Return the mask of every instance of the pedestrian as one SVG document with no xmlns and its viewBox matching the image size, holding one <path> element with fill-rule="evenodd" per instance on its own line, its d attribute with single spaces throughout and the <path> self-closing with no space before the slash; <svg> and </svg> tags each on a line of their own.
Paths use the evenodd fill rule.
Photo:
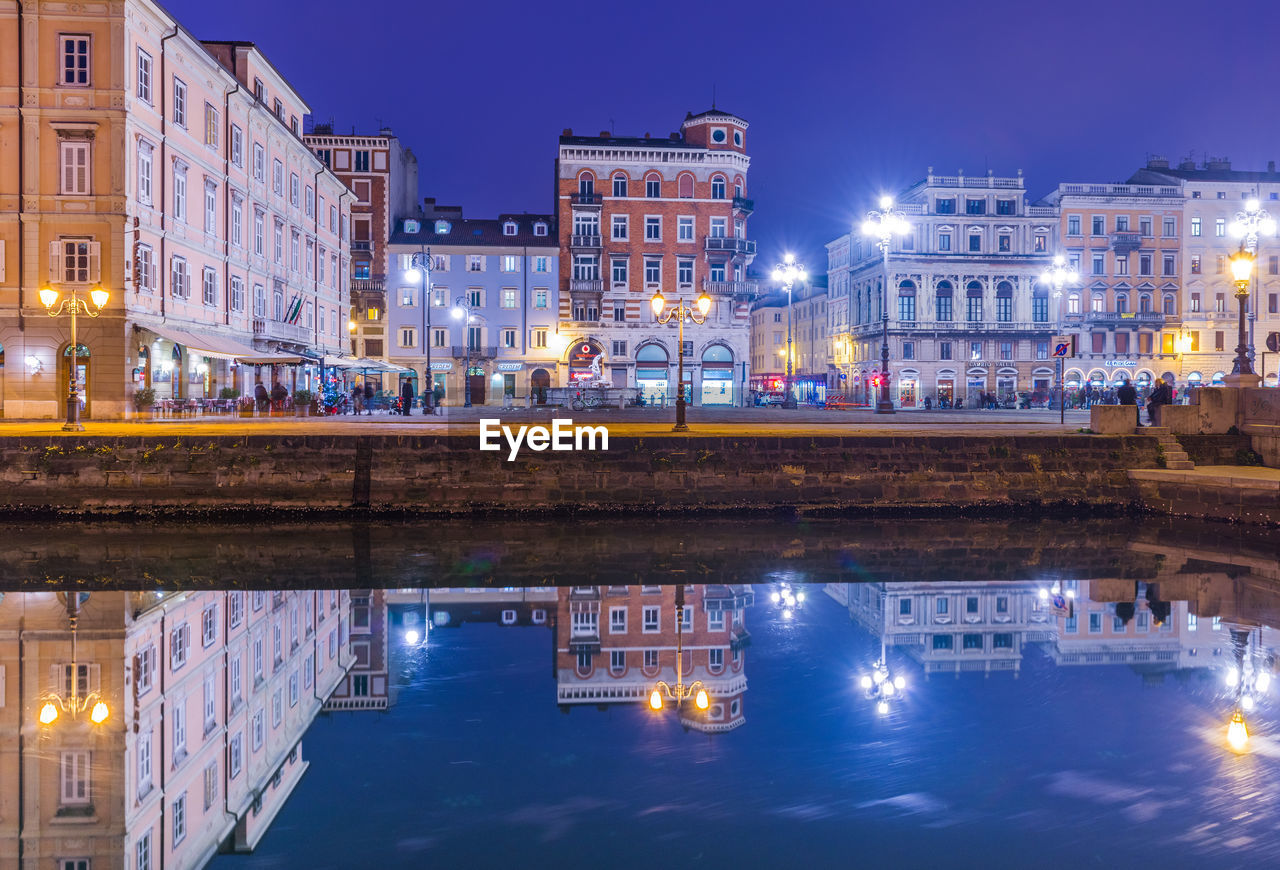
<svg viewBox="0 0 1280 870">
<path fill-rule="evenodd" d="M 272 388 L 270 394 L 272 405 L 274 410 L 283 410 L 286 401 L 288 397 L 288 391 L 277 379 Z"/>
<path fill-rule="evenodd" d="M 363 395 L 366 415 L 371 415 L 372 411 L 373 401 L 375 393 L 372 383 L 366 380 L 363 390 Z"/>
<path fill-rule="evenodd" d="M 413 383 L 406 379 L 403 383 L 401 388 L 402 408 L 402 414 L 409 417 L 414 397 Z"/>
<path fill-rule="evenodd" d="M 1149 398 L 1148 407 L 1149 423 L 1154 426 L 1159 425 L 1160 407 L 1164 405 L 1172 404 L 1172 391 L 1170 387 L 1162 378 L 1158 378 Z"/>
<path fill-rule="evenodd" d="M 924 406 L 926 411 L 930 411 L 932 407 L 932 400 L 930 396 L 926 396 L 924 400 Z"/>
<path fill-rule="evenodd" d="M 1134 406 L 1135 426 L 1141 429 L 1143 426 L 1140 421 L 1140 411 L 1137 401 L 1137 394 L 1136 390 L 1130 381 L 1125 380 L 1122 384 L 1116 391 L 1116 396 L 1121 406 Z"/>
<path fill-rule="evenodd" d="M 255 386 L 254 396 L 259 413 L 266 413 L 269 409 L 269 397 L 268 392 L 264 384 L 260 382 Z"/>
<path fill-rule="evenodd" d="M 357 384 L 353 387 L 351 394 L 351 406 L 355 415 L 359 415 L 363 409 L 363 390 L 361 385 Z"/>
<path fill-rule="evenodd" d="M 442 415 L 445 402 L 445 388 L 443 383 L 438 382 L 435 384 L 433 396 L 435 409 L 440 409 L 436 412 Z"/>
</svg>

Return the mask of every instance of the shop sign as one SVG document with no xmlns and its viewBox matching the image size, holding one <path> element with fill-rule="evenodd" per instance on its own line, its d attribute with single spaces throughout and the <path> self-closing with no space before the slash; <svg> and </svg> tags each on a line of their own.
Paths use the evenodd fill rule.
<svg viewBox="0 0 1280 870">
<path fill-rule="evenodd" d="M 1130 360 L 1119 360 L 1108 362 L 1107 365 L 1114 368 L 1123 367 L 1136 367 L 1138 361 Z"/>
<path fill-rule="evenodd" d="M 508 372 L 521 371 L 525 364 L 518 362 L 499 362 L 497 365 L 497 371 Z"/>
<path fill-rule="evenodd" d="M 431 370 L 436 371 L 446 371 L 452 369 L 452 362 L 447 361 L 445 362 L 433 362 L 430 366 Z"/>
</svg>

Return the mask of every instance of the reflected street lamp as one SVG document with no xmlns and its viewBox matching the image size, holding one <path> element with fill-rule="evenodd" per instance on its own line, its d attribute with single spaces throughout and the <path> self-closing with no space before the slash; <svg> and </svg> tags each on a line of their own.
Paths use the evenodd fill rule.
<svg viewBox="0 0 1280 870">
<path fill-rule="evenodd" d="M 876 712 L 880 715 L 887 715 L 891 708 L 891 702 L 901 698 L 906 685 L 905 677 L 893 674 L 888 667 L 885 644 L 882 638 L 880 657 L 872 667 L 871 672 L 860 676 L 859 683 L 866 698 L 875 702 Z"/>
<path fill-rule="evenodd" d="M 784 261 L 776 266 L 772 274 L 773 280 L 781 284 L 787 295 L 787 331 L 785 397 L 782 405 L 783 409 L 796 409 L 798 404 L 793 392 L 793 362 L 792 313 L 792 298 L 793 286 L 797 281 L 802 282 L 808 280 L 803 265 L 796 263 L 794 255 L 789 253 L 784 256 Z"/>
<path fill-rule="evenodd" d="M 1272 679 L 1268 661 L 1255 661 L 1256 656 L 1250 653 L 1251 630 L 1232 628 L 1230 634 L 1235 663 L 1228 671 L 1225 677 L 1226 687 L 1233 692 L 1234 708 L 1227 727 L 1227 743 L 1235 753 L 1247 752 L 1249 735 L 1245 714 L 1253 712 L 1264 695 L 1268 692 Z M 1260 647 L 1260 631 L 1256 647 Z"/>
<path fill-rule="evenodd" d="M 889 361 L 888 330 L 889 317 L 888 306 L 889 261 L 890 249 L 894 236 L 904 235 L 911 230 L 910 225 L 894 207 L 893 197 L 881 196 L 879 210 L 869 212 L 861 228 L 863 234 L 877 239 L 877 245 L 882 253 L 885 276 L 882 283 L 881 304 L 882 334 L 880 392 L 874 413 L 890 414 L 895 412 L 890 393 L 888 369 Z"/>
<path fill-rule="evenodd" d="M 679 706 L 690 699 L 701 712 L 710 707 L 710 698 L 702 681 L 697 679 L 686 687 L 682 668 L 683 664 L 682 632 L 685 604 L 683 583 L 676 586 L 676 616 L 677 638 L 676 663 L 676 685 L 673 686 L 661 680 L 656 682 L 649 696 L 649 707 L 655 712 L 663 710 L 664 698 L 672 701 Z"/>
<path fill-rule="evenodd" d="M 664 325 L 675 319 L 678 324 L 678 346 L 677 350 L 678 368 L 678 376 L 676 410 L 676 421 L 672 431 L 679 432 L 689 431 L 686 421 L 686 404 L 683 377 L 683 361 L 684 353 L 683 328 L 686 318 L 697 325 L 704 324 L 713 300 L 704 292 L 696 299 L 696 310 L 684 304 L 683 298 L 679 298 L 666 316 L 662 313 L 667 303 L 658 290 L 651 299 L 651 306 L 657 322 Z"/>
<path fill-rule="evenodd" d="M 80 694 L 80 675 L 78 657 L 77 626 L 80 605 L 87 594 L 69 591 L 65 593 L 68 618 L 72 637 L 72 658 L 69 694 L 64 696 L 53 690 L 45 695 L 38 714 L 38 721 L 41 726 L 48 727 L 53 725 L 65 714 L 74 720 L 87 713 L 88 720 L 94 725 L 100 725 L 108 719 L 110 714 L 109 708 L 98 692 L 88 691 L 87 679 L 84 695 Z"/>
<path fill-rule="evenodd" d="M 1060 300 L 1065 286 L 1077 284 L 1080 276 L 1072 269 L 1067 266 L 1065 258 L 1061 255 L 1056 255 L 1051 266 L 1042 276 L 1043 281 L 1053 287 L 1053 295 L 1058 313 L 1059 333 L 1062 329 L 1062 316 Z M 1062 356 L 1057 356 L 1057 363 L 1058 384 L 1060 395 L 1060 423 L 1065 423 L 1065 386 L 1064 377 L 1065 361 Z"/>
<path fill-rule="evenodd" d="M 806 593 L 802 590 L 793 590 L 789 583 L 783 582 L 776 591 L 772 592 L 770 597 L 772 602 L 781 608 L 781 615 L 784 620 L 790 620 L 795 616 L 795 612 L 802 607 L 806 599 Z"/>
<path fill-rule="evenodd" d="M 430 279 L 433 266 L 433 259 L 429 248 L 425 248 L 420 252 L 416 252 L 410 255 L 410 267 L 406 272 L 406 277 L 412 280 L 421 278 L 421 304 L 423 309 L 422 322 L 422 345 L 425 358 L 425 366 L 423 398 L 423 414 L 428 415 L 432 413 L 433 387 L 433 372 L 431 366 L 431 342 L 430 338 L 431 324 L 431 301 L 429 297 Z"/>
<path fill-rule="evenodd" d="M 99 285 L 94 287 L 89 293 L 91 303 L 79 298 L 79 288 L 72 286 L 69 297 L 61 300 L 59 292 L 51 287 L 45 287 L 39 291 L 39 299 L 50 317 L 57 317 L 65 311 L 70 315 L 70 365 L 69 388 L 66 407 L 66 420 L 62 428 L 65 431 L 83 431 L 84 427 L 79 421 L 79 398 L 77 316 L 82 314 L 94 318 L 98 317 L 109 300 L 109 293 Z"/>
</svg>

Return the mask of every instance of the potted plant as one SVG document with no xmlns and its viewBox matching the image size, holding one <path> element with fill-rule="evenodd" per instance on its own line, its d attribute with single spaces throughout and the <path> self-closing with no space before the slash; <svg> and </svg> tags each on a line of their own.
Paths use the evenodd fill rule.
<svg viewBox="0 0 1280 870">
<path fill-rule="evenodd" d="M 304 389 L 299 389 L 294 391 L 293 396 L 293 402 L 296 416 L 310 416 L 313 394 L 310 390 Z"/>
<path fill-rule="evenodd" d="M 139 412 L 144 412 L 151 408 L 155 405 L 156 395 L 155 390 L 150 387 L 144 387 L 136 390 L 133 397 L 135 410 Z"/>
<path fill-rule="evenodd" d="M 239 417 L 245 417 L 252 418 L 254 414 L 256 402 L 252 397 L 239 398 L 237 405 Z"/>
<path fill-rule="evenodd" d="M 240 398 L 240 392 L 232 387 L 224 387 L 220 389 L 219 398 L 223 400 L 234 400 Z"/>
</svg>

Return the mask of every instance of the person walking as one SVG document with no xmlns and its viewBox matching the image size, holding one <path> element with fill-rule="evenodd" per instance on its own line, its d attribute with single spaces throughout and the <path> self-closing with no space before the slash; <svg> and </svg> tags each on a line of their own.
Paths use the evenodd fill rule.
<svg viewBox="0 0 1280 870">
<path fill-rule="evenodd" d="M 266 413 L 269 409 L 269 395 L 265 385 L 259 381 L 255 387 L 254 395 L 259 413 Z"/>
<path fill-rule="evenodd" d="M 375 392 L 371 382 L 366 379 L 363 390 L 363 393 L 366 415 L 371 415 L 374 396 Z"/>
<path fill-rule="evenodd" d="M 1121 406 L 1133 406 L 1135 410 L 1135 426 L 1141 429 L 1143 426 L 1140 421 L 1140 411 L 1137 401 L 1137 394 L 1136 390 L 1130 381 L 1125 380 L 1121 386 L 1116 390 L 1116 396 Z"/>
<path fill-rule="evenodd" d="M 272 387 L 270 395 L 273 410 L 280 411 L 284 410 L 284 405 L 288 397 L 288 390 L 277 380 Z"/>
<path fill-rule="evenodd" d="M 414 391 L 412 382 L 407 379 L 403 381 L 401 389 L 402 409 L 402 415 L 409 417 L 414 398 Z"/>
<path fill-rule="evenodd" d="M 1159 425 L 1159 407 L 1172 403 L 1172 391 L 1169 385 L 1162 378 L 1158 378 L 1149 398 L 1148 406 L 1149 423 L 1154 426 Z"/>
</svg>

